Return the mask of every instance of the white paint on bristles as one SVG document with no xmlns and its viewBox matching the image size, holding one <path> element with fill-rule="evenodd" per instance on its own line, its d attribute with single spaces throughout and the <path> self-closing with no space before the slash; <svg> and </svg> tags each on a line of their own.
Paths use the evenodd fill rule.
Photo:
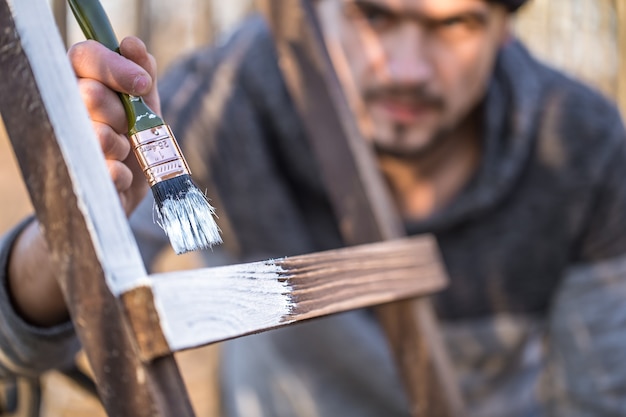
<svg viewBox="0 0 626 417">
<path fill-rule="evenodd" d="M 161 203 L 161 207 L 155 206 L 158 217 L 157 224 L 165 231 L 176 254 L 180 254 L 201 249 L 208 249 L 215 245 L 222 243 L 219 228 L 214 218 L 215 210 L 210 204 L 204 194 L 189 180 L 183 180 L 177 179 L 181 182 L 180 187 L 186 190 L 183 198 L 176 195 L 169 196 Z"/>
<path fill-rule="evenodd" d="M 177 271 L 173 277 L 171 273 L 151 276 L 155 306 L 159 314 L 162 329 L 171 350 L 176 351 L 223 340 L 286 323 L 293 307 L 291 296 L 292 289 L 287 280 L 288 276 L 286 271 L 274 261 L 268 261 L 191 271 Z"/>
</svg>

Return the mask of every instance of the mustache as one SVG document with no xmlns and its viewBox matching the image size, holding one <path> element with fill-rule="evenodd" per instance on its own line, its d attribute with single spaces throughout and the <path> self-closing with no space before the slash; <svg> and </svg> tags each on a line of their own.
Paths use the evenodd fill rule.
<svg viewBox="0 0 626 417">
<path fill-rule="evenodd" d="M 431 107 L 441 109 L 444 105 L 444 101 L 442 97 L 434 93 L 419 85 L 383 85 L 366 88 L 363 95 L 364 101 L 373 101 L 381 99 L 392 99 L 418 105 Z"/>
</svg>

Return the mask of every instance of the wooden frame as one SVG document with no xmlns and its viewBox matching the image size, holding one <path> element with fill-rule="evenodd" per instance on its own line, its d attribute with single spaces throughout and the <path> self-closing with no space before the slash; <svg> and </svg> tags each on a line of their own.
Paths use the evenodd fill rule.
<svg viewBox="0 0 626 417">
<path fill-rule="evenodd" d="M 59 281 L 77 332 L 94 372 L 100 395 L 109 416 L 192 416 L 193 412 L 172 353 L 179 350 L 290 324 L 298 321 L 328 314 L 428 294 L 445 286 L 445 276 L 434 241 L 428 236 L 360 246 L 322 253 L 236 266 L 150 276 L 146 272 L 99 149 L 60 38 L 46 0 L 0 0 L 0 102 L 0 111 L 54 261 L 60 272 Z M 222 302 L 220 314 L 210 309 L 191 309 L 197 323 L 215 323 L 217 317 L 224 322 L 216 329 L 207 327 L 200 333 L 185 331 L 186 316 L 175 315 L 180 309 L 172 294 L 190 295 L 184 291 L 192 283 L 196 294 L 216 293 L 216 288 L 229 292 L 248 284 L 247 295 L 255 301 L 270 298 L 269 307 L 251 313 L 234 310 L 242 299 L 241 293 L 229 304 L 230 292 Z M 223 311 L 240 316 L 247 325 L 238 327 L 228 324 Z M 257 307 L 253 301 L 248 309 Z"/>
</svg>

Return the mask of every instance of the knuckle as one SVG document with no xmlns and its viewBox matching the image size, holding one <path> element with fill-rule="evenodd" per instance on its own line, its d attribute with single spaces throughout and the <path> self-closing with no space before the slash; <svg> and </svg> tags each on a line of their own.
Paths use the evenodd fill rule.
<svg viewBox="0 0 626 417">
<path fill-rule="evenodd" d="M 157 61 L 155 57 L 151 54 L 148 54 L 148 58 L 149 66 L 150 66 L 149 71 L 152 73 L 150 74 L 156 73 L 157 65 Z"/>
<path fill-rule="evenodd" d="M 98 81 L 90 79 L 83 79 L 85 78 L 79 80 L 79 88 L 81 96 L 84 102 L 88 109 L 95 109 L 103 107 L 107 101 L 108 92 L 106 87 Z"/>
<path fill-rule="evenodd" d="M 109 173 L 117 191 L 120 192 L 127 191 L 130 187 L 132 183 L 133 175 L 129 168 L 121 162 L 116 160 L 108 160 L 107 165 Z"/>
<path fill-rule="evenodd" d="M 100 146 L 103 153 L 107 158 L 122 161 L 127 158 L 130 152 L 130 145 L 127 139 L 122 135 L 115 132 L 112 127 L 104 124 L 96 123 L 94 126 L 96 134 L 100 143 Z"/>
<path fill-rule="evenodd" d="M 88 50 L 86 46 L 85 42 L 80 42 L 73 45 L 69 48 L 68 53 L 68 57 L 73 66 L 75 70 L 80 69 L 84 63 L 88 62 L 89 56 Z"/>
</svg>

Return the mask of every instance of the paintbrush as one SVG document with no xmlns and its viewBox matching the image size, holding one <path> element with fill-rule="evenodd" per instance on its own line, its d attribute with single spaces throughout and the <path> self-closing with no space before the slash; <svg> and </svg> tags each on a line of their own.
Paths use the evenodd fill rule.
<svg viewBox="0 0 626 417">
<path fill-rule="evenodd" d="M 157 223 L 164 229 L 174 250 L 178 254 L 199 249 L 205 249 L 221 242 L 220 231 L 214 219 L 215 211 L 206 197 L 192 181 L 189 167 L 169 126 L 153 111 L 147 105 L 142 98 L 119 93 L 127 116 L 129 130 L 128 134 L 135 154 L 144 172 L 153 192 L 158 219 Z M 68 0 L 71 9 L 85 36 L 102 44 L 108 48 L 119 53 L 119 45 L 108 18 L 99 0 Z"/>
</svg>

